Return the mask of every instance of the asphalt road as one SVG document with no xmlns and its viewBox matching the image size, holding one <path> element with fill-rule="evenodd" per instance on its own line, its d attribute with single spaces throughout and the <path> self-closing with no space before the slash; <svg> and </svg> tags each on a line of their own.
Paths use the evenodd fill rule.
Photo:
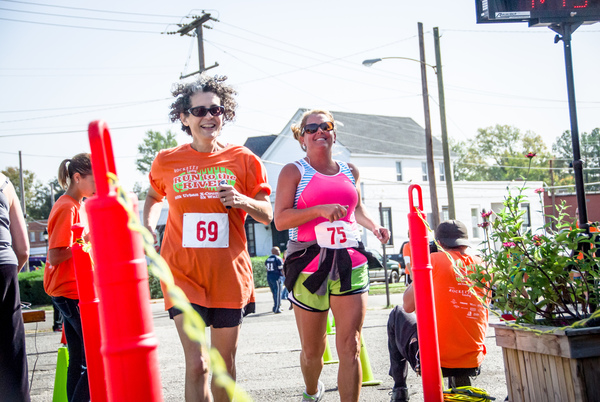
<svg viewBox="0 0 600 402">
<path fill-rule="evenodd" d="M 246 390 L 255 401 L 265 402 L 300 401 L 304 388 L 299 363 L 300 344 L 293 312 L 288 310 L 281 314 L 272 314 L 272 293 L 266 288 L 257 290 L 257 313 L 247 317 L 243 324 L 237 357 L 237 370 L 238 384 Z M 360 401 L 389 401 L 389 393 L 393 385 L 392 378 L 388 375 L 389 363 L 386 326 L 389 310 L 385 309 L 386 295 L 369 296 L 369 305 L 363 330 L 364 340 L 371 365 L 372 379 L 382 381 L 379 385 L 362 387 Z M 26 324 L 27 346 L 32 402 L 47 402 L 52 400 L 57 355 L 61 334 L 52 332 L 52 311 L 47 311 L 46 322 Z M 174 326 L 164 309 L 163 300 L 154 300 L 152 306 L 155 334 L 159 341 L 159 360 L 164 401 L 184 401 L 184 363 L 183 352 Z M 487 354 L 481 373 L 473 382 L 473 386 L 485 389 L 499 401 L 503 401 L 507 393 L 501 349 L 496 346 L 493 329 L 489 329 L 486 340 Z M 329 364 L 324 367 L 321 377 L 326 389 L 325 402 L 340 401 L 337 385 L 337 364 Z M 423 401 L 423 395 L 421 377 L 410 371 L 408 379 L 411 401 Z M 391 304 L 401 304 L 401 294 L 392 294 Z M 335 356 L 335 335 L 328 335 L 333 355 Z"/>
</svg>

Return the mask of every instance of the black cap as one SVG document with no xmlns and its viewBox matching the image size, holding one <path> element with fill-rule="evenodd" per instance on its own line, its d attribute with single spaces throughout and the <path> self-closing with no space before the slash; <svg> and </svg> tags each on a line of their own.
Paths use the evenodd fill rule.
<svg viewBox="0 0 600 402">
<path fill-rule="evenodd" d="M 435 237 L 443 246 L 452 248 L 462 246 L 469 246 L 467 227 L 461 222 L 457 220 L 449 220 L 440 223 L 435 231 Z"/>
</svg>

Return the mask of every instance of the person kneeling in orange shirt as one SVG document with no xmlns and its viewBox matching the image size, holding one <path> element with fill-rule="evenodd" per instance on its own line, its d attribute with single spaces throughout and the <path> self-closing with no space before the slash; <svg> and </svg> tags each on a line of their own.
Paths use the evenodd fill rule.
<svg viewBox="0 0 600 402">
<path fill-rule="evenodd" d="M 455 271 L 452 263 L 444 252 L 436 252 L 431 254 L 432 275 L 441 365 L 443 376 L 449 378 L 449 387 L 465 386 L 470 385 L 469 376 L 478 375 L 480 366 L 486 353 L 484 341 L 488 325 L 488 312 L 486 308 L 469 289 L 468 285 Z M 395 380 L 391 401 L 408 401 L 409 397 L 406 382 L 408 371 L 408 363 L 419 374 L 419 350 L 416 321 L 414 288 L 411 283 L 403 294 L 403 306 L 396 306 L 390 314 L 388 324 L 388 346 L 391 364 L 389 373 Z M 469 244 L 466 225 L 453 219 L 442 223 L 437 227 L 435 235 L 438 242 L 451 256 L 463 275 L 471 271 L 470 266 L 483 264 L 479 257 L 467 254 Z M 481 292 L 480 299 L 484 299 L 485 295 Z"/>
</svg>

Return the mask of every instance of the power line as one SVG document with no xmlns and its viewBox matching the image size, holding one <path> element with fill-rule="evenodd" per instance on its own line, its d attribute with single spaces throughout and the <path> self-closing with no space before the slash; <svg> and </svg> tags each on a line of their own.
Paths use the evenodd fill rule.
<svg viewBox="0 0 600 402">
<path fill-rule="evenodd" d="M 70 131 L 47 132 L 43 132 L 20 134 L 14 134 L 0 135 L 0 138 L 13 137 L 31 136 L 48 135 L 55 135 L 80 133 L 87 133 L 87 130 L 68 130 Z M 150 127 L 159 125 L 162 126 L 166 125 L 170 125 L 172 123 L 166 123 L 162 122 L 160 123 L 156 123 L 137 125 L 126 126 L 116 127 L 110 127 L 110 130 L 130 129 L 135 128 L 139 128 Z"/>
<path fill-rule="evenodd" d="M 178 18 L 182 16 L 169 15 L 165 14 L 150 14 L 129 12 L 117 11 L 113 11 L 93 9 L 86 8 L 72 7 L 46 4 L 31 2 L 12 0 L 0 0 L 1 1 L 15 3 L 32 5 L 36 5 L 46 7 L 52 7 L 57 8 L 74 10 L 87 11 L 106 13 L 128 15 L 148 16 L 155 17 Z"/>
<path fill-rule="evenodd" d="M 170 98 L 166 98 L 164 99 L 156 100 L 141 102 L 124 104 L 120 104 L 103 108 L 81 111 L 77 112 L 67 113 L 57 115 L 43 116 L 12 120 L 0 121 L 0 124 L 9 123 L 28 121 L 61 117 L 94 112 L 109 110 L 117 108 L 137 106 L 147 103 L 151 103 L 159 101 L 164 101 Z"/>
<path fill-rule="evenodd" d="M 11 9 L 0 7 L 0 10 L 22 13 L 29 14 L 51 16 L 65 18 L 73 18 L 83 20 L 92 20 L 99 21 L 116 22 L 127 23 L 140 24 L 165 25 L 165 22 L 149 22 L 143 21 L 121 20 L 92 17 L 86 17 L 69 15 L 49 13 L 32 11 L 20 10 Z"/>
<path fill-rule="evenodd" d="M 95 30 L 107 31 L 120 32 L 135 33 L 139 33 L 162 34 L 163 32 L 150 31 L 132 30 L 117 29 L 107 28 L 91 27 L 81 26 L 75 26 L 69 25 L 38 22 L 20 20 L 5 18 L 0 18 L 0 20 L 15 22 L 26 23 L 40 25 L 53 26 L 57 27 L 70 28 L 82 29 Z M 7 1 L 5 0 L 0 0 L 1 1 Z"/>
</svg>

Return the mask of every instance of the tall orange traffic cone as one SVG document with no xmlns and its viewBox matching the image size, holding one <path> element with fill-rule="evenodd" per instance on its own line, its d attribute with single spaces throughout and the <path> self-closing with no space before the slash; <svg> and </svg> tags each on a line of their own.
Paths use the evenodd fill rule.
<svg viewBox="0 0 600 402">
<path fill-rule="evenodd" d="M 374 380 L 370 362 L 364 341 L 364 337 L 361 333 L 361 342 L 360 361 L 362 368 L 363 377 L 362 386 L 370 386 L 377 385 L 381 384 L 382 380 Z"/>
</svg>

